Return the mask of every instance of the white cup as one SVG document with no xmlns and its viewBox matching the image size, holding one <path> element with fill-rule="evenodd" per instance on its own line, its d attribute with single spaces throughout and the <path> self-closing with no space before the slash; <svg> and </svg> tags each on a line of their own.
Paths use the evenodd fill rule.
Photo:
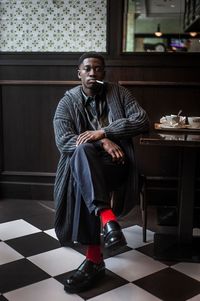
<svg viewBox="0 0 200 301">
<path fill-rule="evenodd" d="M 188 122 L 190 127 L 193 128 L 200 128 L 200 117 L 188 117 Z"/>
</svg>

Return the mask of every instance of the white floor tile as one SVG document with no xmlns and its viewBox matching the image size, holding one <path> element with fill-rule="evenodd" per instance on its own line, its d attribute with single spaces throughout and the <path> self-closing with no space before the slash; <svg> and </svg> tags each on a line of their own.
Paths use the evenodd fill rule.
<svg viewBox="0 0 200 301">
<path fill-rule="evenodd" d="M 12 291 L 5 294 L 3 295 L 10 301 L 62 301 L 78 301 L 83 300 L 83 299 L 76 295 L 69 295 L 64 291 L 63 286 L 63 285 L 56 280 L 51 278 L 40 282 L 38 282 L 28 286 Z"/>
<path fill-rule="evenodd" d="M 197 295 L 192 298 L 185 300 L 188 301 L 200 301 L 200 294 L 198 295 Z"/>
<path fill-rule="evenodd" d="M 167 266 L 137 251 L 133 250 L 120 254 L 114 257 L 109 258 L 105 260 L 106 264 L 106 268 L 107 268 L 118 275 L 126 279 L 131 282 L 146 276 L 150 274 L 161 270 L 167 267 Z"/>
<path fill-rule="evenodd" d="M 54 238 L 58 240 L 57 236 L 56 235 L 54 227 L 53 229 L 51 229 L 44 231 L 45 233 Z"/>
<path fill-rule="evenodd" d="M 127 240 L 128 246 L 132 248 L 136 248 L 141 247 L 147 244 L 142 241 L 143 237 L 142 236 L 142 227 L 138 226 L 130 226 L 132 227 L 125 228 L 124 227 L 123 232 Z M 153 237 L 154 233 L 151 231 L 147 230 L 147 242 L 149 243 L 153 241 Z"/>
<path fill-rule="evenodd" d="M 125 285 L 98 296 L 90 299 L 90 301 L 112 301 L 110 300 L 119 301 L 123 300 L 134 301 L 156 301 L 161 300 L 156 297 L 152 295 L 146 291 L 133 284 L 129 283 L 130 284 Z"/>
<path fill-rule="evenodd" d="M 84 256 L 78 252 L 70 248 L 66 247 L 62 247 L 56 249 L 29 257 L 28 258 L 30 261 L 48 273 L 49 275 L 54 276 L 64 273 L 77 268 L 82 262 L 84 260 L 85 256 Z"/>
<path fill-rule="evenodd" d="M 200 281 L 200 263 L 195 263 L 184 262 L 176 264 L 171 267 L 172 268 L 187 275 L 188 276 L 197 280 Z"/>
<path fill-rule="evenodd" d="M 35 227 L 22 219 L 18 219 L 20 220 L 16 220 L 0 224 L 0 239 L 2 240 L 6 240 L 19 237 L 26 235 L 32 234 L 34 233 L 41 232 L 41 230 Z"/>
<path fill-rule="evenodd" d="M 24 257 L 12 248 L 5 243 L 4 242 L 0 242 L 0 264 L 4 264 L 17 260 L 24 258 Z"/>
</svg>

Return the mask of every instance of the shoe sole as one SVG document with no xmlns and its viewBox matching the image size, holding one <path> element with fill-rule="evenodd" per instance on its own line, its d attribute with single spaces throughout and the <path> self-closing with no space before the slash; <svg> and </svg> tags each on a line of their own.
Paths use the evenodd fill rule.
<svg viewBox="0 0 200 301">
<path fill-rule="evenodd" d="M 81 286 L 77 288 L 78 287 L 72 287 L 65 285 L 64 286 L 64 290 L 68 293 L 73 294 L 85 291 L 91 288 L 91 285 L 92 287 L 94 283 L 95 284 L 98 280 L 102 279 L 105 275 L 105 270 L 103 270 L 99 272 L 88 284 L 84 285 L 84 284 Z"/>
</svg>

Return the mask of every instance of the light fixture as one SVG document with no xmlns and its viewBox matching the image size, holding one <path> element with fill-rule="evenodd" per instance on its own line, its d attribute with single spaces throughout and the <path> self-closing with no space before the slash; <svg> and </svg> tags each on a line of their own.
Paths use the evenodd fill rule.
<svg viewBox="0 0 200 301">
<path fill-rule="evenodd" d="M 160 24 L 157 25 L 157 30 L 154 34 L 158 37 L 162 36 L 162 32 L 160 30 Z"/>
<path fill-rule="evenodd" d="M 190 32 L 190 34 L 189 32 L 190 36 L 195 37 L 197 34 L 197 32 Z"/>
</svg>

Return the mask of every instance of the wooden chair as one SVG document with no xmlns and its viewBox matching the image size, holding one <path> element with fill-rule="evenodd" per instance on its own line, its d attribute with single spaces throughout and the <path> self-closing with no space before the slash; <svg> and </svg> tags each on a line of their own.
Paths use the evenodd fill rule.
<svg viewBox="0 0 200 301">
<path fill-rule="evenodd" d="M 140 195 L 140 206 L 142 218 L 142 230 L 143 242 L 147 242 L 146 238 L 147 228 L 147 207 L 146 190 L 146 177 L 144 175 L 140 175 L 139 179 Z"/>
</svg>

